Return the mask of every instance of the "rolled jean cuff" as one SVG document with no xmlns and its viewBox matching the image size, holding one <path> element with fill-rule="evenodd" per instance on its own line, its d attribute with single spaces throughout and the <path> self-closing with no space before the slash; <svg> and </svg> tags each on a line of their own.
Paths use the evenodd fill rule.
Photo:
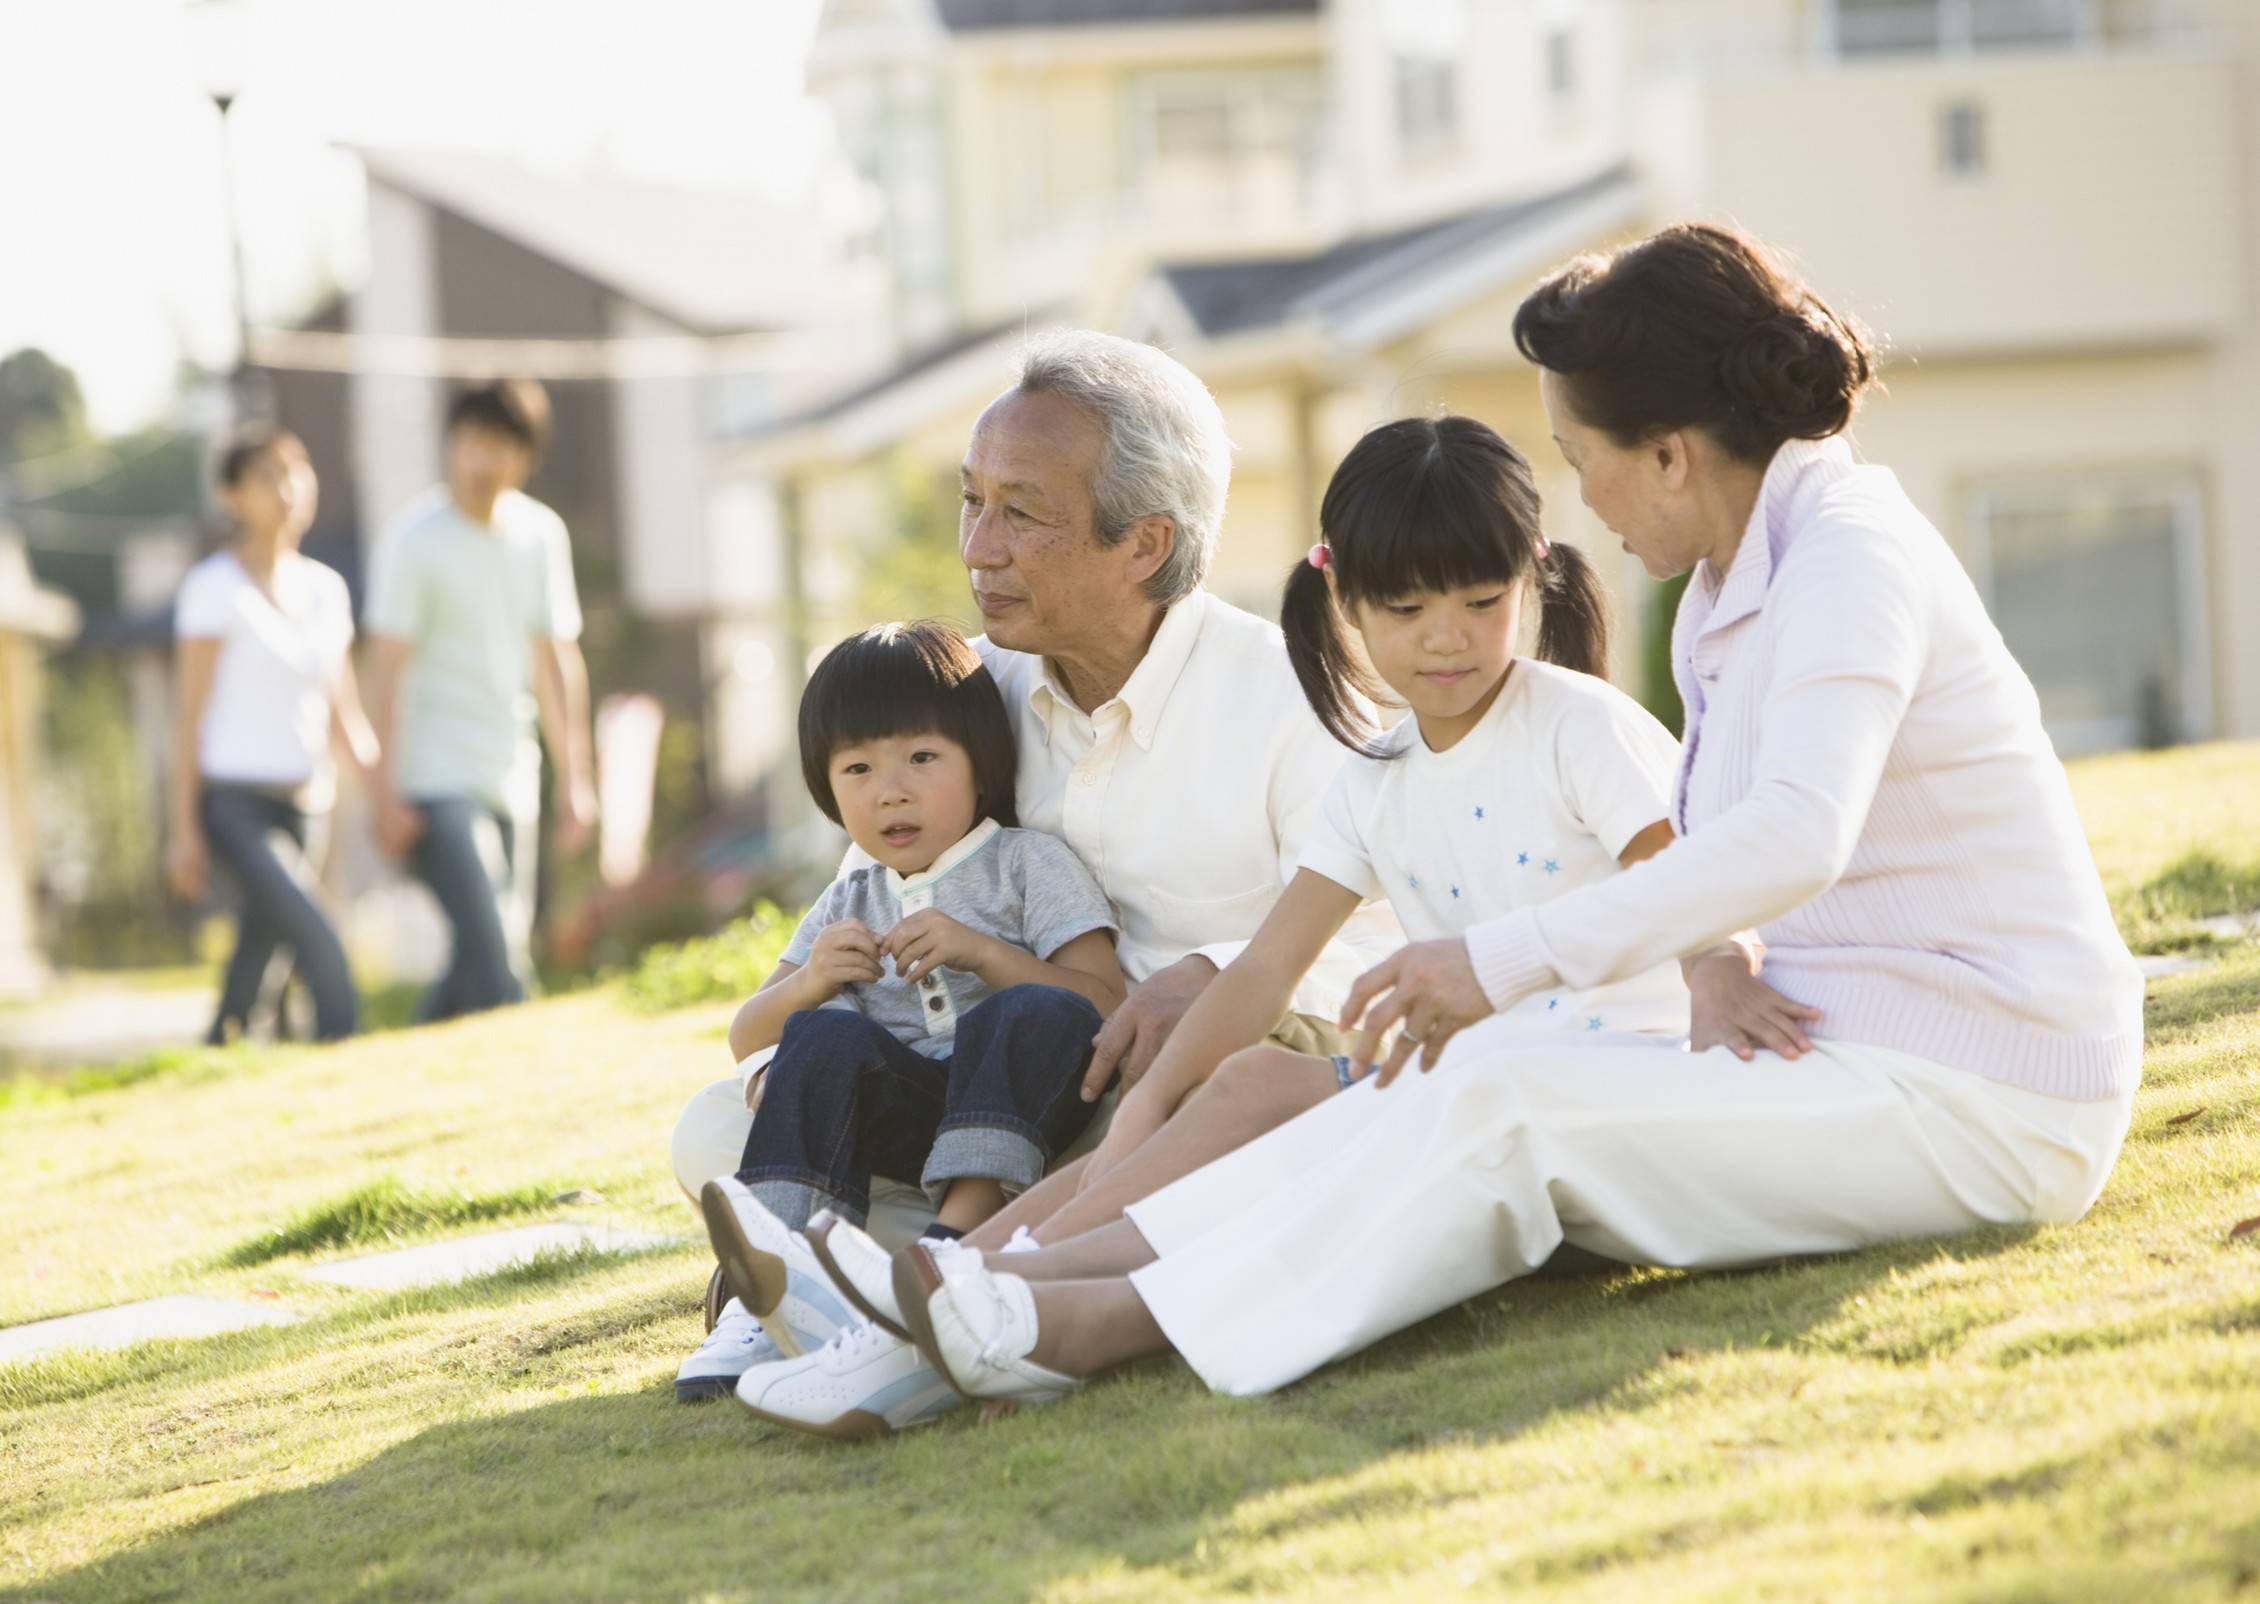
<svg viewBox="0 0 2260 1604">
<path fill-rule="evenodd" d="M 754 1198 L 791 1230 L 802 1231 L 818 1211 L 828 1209 L 841 1219 L 860 1226 L 866 1217 L 868 1200 L 858 1203 L 833 1196 L 820 1187 L 799 1179 L 756 1172 L 739 1176 Z"/>
<path fill-rule="evenodd" d="M 924 1168 L 921 1184 L 930 1201 L 938 1208 L 953 1181 L 969 1178 L 997 1180 L 1014 1193 L 1026 1189 L 1042 1178 L 1047 1164 L 1045 1151 L 1036 1141 L 1014 1129 L 991 1125 L 965 1124 L 944 1129 L 937 1136 Z"/>
</svg>

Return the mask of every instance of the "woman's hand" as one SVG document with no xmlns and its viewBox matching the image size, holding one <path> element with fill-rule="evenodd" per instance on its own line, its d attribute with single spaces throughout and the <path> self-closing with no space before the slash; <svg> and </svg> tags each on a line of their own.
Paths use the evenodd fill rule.
<svg viewBox="0 0 2260 1604">
<path fill-rule="evenodd" d="M 201 831 L 192 825 L 175 831 L 166 855 L 165 872 L 168 885 L 177 897 L 191 903 L 200 901 L 204 894 L 207 868 L 205 843 Z"/>
<path fill-rule="evenodd" d="M 946 967 L 970 974 L 977 973 L 992 947 L 992 940 L 931 907 L 903 918 L 878 943 L 878 953 L 893 958 L 898 978 L 914 984 L 937 967 Z"/>
<path fill-rule="evenodd" d="M 1817 1009 L 1791 1001 L 1758 978 L 1758 968 L 1741 952 L 1724 952 L 1692 960 L 1685 971 L 1691 998 L 1690 1050 L 1698 1053 L 1722 1045 L 1747 1062 L 1760 1050 L 1770 1050 L 1792 1061 L 1812 1048 L 1805 1027 L 1823 1017 Z"/>
<path fill-rule="evenodd" d="M 1378 1080 L 1384 1088 L 1394 1079 L 1417 1048 L 1423 1073 L 1434 1067 L 1448 1041 L 1465 1027 L 1489 1016 L 1495 1011 L 1478 982 L 1464 940 L 1453 938 L 1409 944 L 1385 962 L 1360 976 L 1352 987 L 1338 1024 L 1346 1032 L 1365 1024 L 1349 1055 L 1358 1076 L 1376 1063 L 1380 1045 L 1393 1027 L 1403 1027 L 1386 1061 L 1379 1061 Z"/>
</svg>

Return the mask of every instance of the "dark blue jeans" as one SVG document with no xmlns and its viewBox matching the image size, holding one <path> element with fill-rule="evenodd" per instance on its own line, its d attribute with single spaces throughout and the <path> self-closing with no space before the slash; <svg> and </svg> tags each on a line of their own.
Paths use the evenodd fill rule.
<svg viewBox="0 0 2260 1604">
<path fill-rule="evenodd" d="M 822 1207 L 860 1224 L 868 1214 L 872 1176 L 919 1183 L 937 1205 L 954 1179 L 983 1177 L 1023 1189 L 1041 1178 L 1050 1161 L 1079 1137 L 1095 1110 L 1078 1095 L 1101 1018 L 1092 1002 L 1065 988 L 1024 984 L 994 994 L 960 1017 L 948 1059 L 921 1056 L 859 1012 L 843 1008 L 808 1010 L 790 1015 L 771 1063 L 737 1177 L 786 1224 L 798 1230 Z"/>
<path fill-rule="evenodd" d="M 417 1013 L 418 1023 L 434 1022 L 523 1001 L 527 990 L 514 964 L 510 926 L 517 916 L 514 903 L 519 894 L 518 833 L 509 815 L 467 795 L 410 798 L 424 816 L 424 829 L 408 855 L 407 867 L 432 891 L 452 929 L 448 968 L 424 996 Z"/>
<path fill-rule="evenodd" d="M 207 1040 L 220 1044 L 246 1032 L 278 953 L 287 948 L 314 1002 L 316 1037 L 330 1041 L 353 1034 L 357 1026 L 357 998 L 342 943 L 311 893 L 316 881 L 311 864 L 320 824 L 291 802 L 268 791 L 208 783 L 200 792 L 197 814 L 209 850 L 229 871 L 243 890 L 236 944 L 224 974 L 220 1006 Z"/>
</svg>

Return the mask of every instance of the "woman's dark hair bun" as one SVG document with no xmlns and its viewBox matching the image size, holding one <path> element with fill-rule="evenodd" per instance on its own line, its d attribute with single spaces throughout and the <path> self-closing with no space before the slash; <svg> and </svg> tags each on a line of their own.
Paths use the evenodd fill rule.
<svg viewBox="0 0 2260 1604">
<path fill-rule="evenodd" d="M 1672 428 L 1704 427 L 1734 456 L 1763 464 L 1786 439 L 1823 439 L 1847 428 L 1863 392 L 1877 381 L 1875 357 L 1866 334 L 1804 285 L 1762 243 L 1728 227 L 1682 223 L 1609 254 L 1582 256 L 1547 277 L 1520 306 L 1514 324 L 1517 345 L 1529 360 L 1563 377 L 1576 416 L 1628 446 Z"/>
<path fill-rule="evenodd" d="M 1864 342 L 1837 322 L 1833 313 L 1816 302 L 1803 314 L 1780 312 L 1761 319 L 1719 354 L 1717 379 L 1732 409 L 1766 434 L 1781 439 L 1821 439 L 1840 433 L 1849 425 L 1860 395 L 1873 379 L 1872 358 Z"/>
</svg>

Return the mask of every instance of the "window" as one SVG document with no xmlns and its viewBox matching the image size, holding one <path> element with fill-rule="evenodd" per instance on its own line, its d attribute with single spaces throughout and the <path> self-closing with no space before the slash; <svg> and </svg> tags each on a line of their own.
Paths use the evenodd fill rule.
<svg viewBox="0 0 2260 1604">
<path fill-rule="evenodd" d="M 1834 53 L 1847 57 L 1953 53 L 2000 49 L 2057 48 L 2090 42 L 2099 36 L 2098 0 L 1833 0 L 1823 18 Z"/>
<path fill-rule="evenodd" d="M 1544 41 L 1545 79 L 1547 94 L 1557 105 L 1567 102 L 1576 93 L 1576 39 L 1574 30 L 1568 27 L 1558 27 L 1547 31 Z"/>
<path fill-rule="evenodd" d="M 1450 148 L 1457 140 L 1459 123 L 1457 64 L 1449 58 L 1400 55 L 1394 59 L 1395 118 L 1400 152 L 1410 156 L 1428 154 Z"/>
<path fill-rule="evenodd" d="M 1983 174 L 1986 161 L 1984 111 L 1975 101 L 1959 100 L 1946 103 L 1940 110 L 1940 165 L 1945 174 L 1954 177 L 1974 177 Z"/>
<path fill-rule="evenodd" d="M 2210 734 L 2209 657 L 2205 644 L 2202 496 L 2193 477 L 2007 484 L 1980 490 L 1975 498 L 1974 575 L 2008 646 L 2037 687 L 2045 726 L 2063 755 L 2199 739 Z"/>
<path fill-rule="evenodd" d="M 1323 163 L 1320 80 L 1315 70 L 1252 68 L 1144 74 L 1130 81 L 1127 94 L 1131 185 L 1150 205 L 1165 211 L 1187 207 L 1213 213 L 1246 209 L 1292 209 L 1307 202 Z"/>
</svg>

